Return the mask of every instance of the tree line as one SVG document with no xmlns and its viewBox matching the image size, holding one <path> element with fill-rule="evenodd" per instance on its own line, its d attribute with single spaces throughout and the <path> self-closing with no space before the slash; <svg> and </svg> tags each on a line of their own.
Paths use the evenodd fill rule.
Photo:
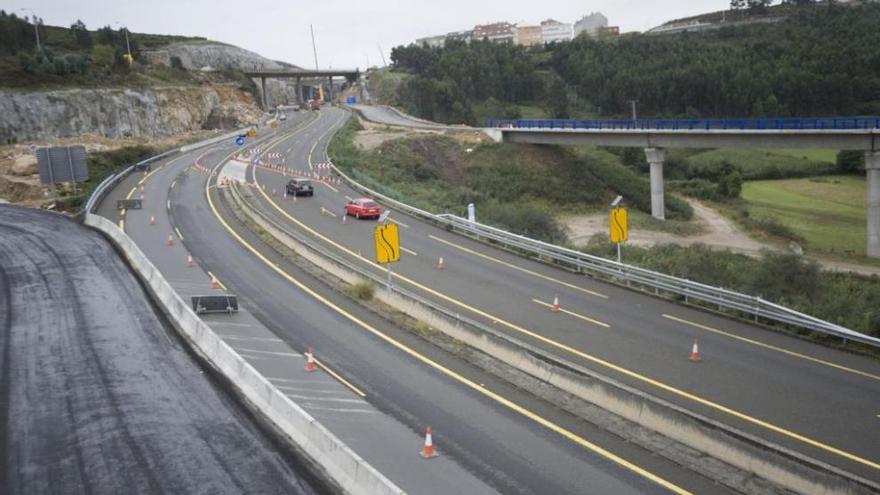
<svg viewBox="0 0 880 495">
<path fill-rule="evenodd" d="M 630 111 L 629 100 L 637 100 L 640 117 L 746 117 L 880 114 L 880 4 L 867 4 L 852 6 L 809 3 L 805 6 L 785 6 L 785 20 L 776 23 L 726 27 L 705 32 L 668 35 L 632 34 L 612 40 L 596 40 L 584 37 L 535 49 L 486 41 L 452 42 L 441 48 L 412 45 L 392 49 L 393 68 L 410 74 L 399 90 L 398 103 L 420 116 L 446 122 L 478 123 L 488 102 L 498 117 L 518 117 L 521 104 L 535 105 L 554 117 L 627 117 Z"/>
</svg>

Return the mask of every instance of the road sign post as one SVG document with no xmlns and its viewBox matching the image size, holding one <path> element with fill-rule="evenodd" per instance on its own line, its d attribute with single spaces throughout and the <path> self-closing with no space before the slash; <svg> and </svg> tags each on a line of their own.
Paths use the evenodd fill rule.
<svg viewBox="0 0 880 495">
<path fill-rule="evenodd" d="M 384 223 L 377 226 L 374 230 L 375 252 L 376 263 L 387 265 L 387 288 L 390 293 L 391 287 L 391 279 L 392 275 L 391 268 L 392 263 L 399 261 L 400 257 L 400 248 L 398 226 L 393 223 Z M 387 215 L 384 215 L 383 221 L 387 219 Z"/>
<path fill-rule="evenodd" d="M 617 259 L 618 263 L 622 263 L 621 244 L 628 239 L 628 220 L 626 208 L 621 207 L 620 204 L 622 197 L 618 196 L 612 204 L 612 209 L 609 216 L 609 237 L 611 242 L 617 245 Z"/>
</svg>

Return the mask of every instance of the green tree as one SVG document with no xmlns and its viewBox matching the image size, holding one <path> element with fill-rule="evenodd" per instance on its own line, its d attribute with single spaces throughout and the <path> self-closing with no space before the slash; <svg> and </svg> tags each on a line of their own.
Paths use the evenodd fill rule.
<svg viewBox="0 0 880 495">
<path fill-rule="evenodd" d="M 91 55 L 91 59 L 94 64 L 99 67 L 108 69 L 114 65 L 115 61 L 115 52 L 112 46 L 105 44 L 97 44 L 92 48 Z"/>
<path fill-rule="evenodd" d="M 78 45 L 83 48 L 91 48 L 93 42 L 91 35 L 83 21 L 78 20 L 70 26 L 71 31 Z"/>
<path fill-rule="evenodd" d="M 838 172 L 845 174 L 850 174 L 857 173 L 864 168 L 864 161 L 865 159 L 864 152 L 856 150 L 840 150 L 836 157 L 836 167 Z"/>
<path fill-rule="evenodd" d="M 742 189 L 742 176 L 739 170 L 734 170 L 722 176 L 719 181 L 716 190 L 719 195 L 726 198 L 735 198 L 739 197 Z"/>
</svg>

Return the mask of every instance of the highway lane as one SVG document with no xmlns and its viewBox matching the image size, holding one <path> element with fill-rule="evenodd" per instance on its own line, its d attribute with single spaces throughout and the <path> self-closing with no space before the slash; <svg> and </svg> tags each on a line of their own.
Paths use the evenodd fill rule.
<svg viewBox="0 0 880 495">
<path fill-rule="evenodd" d="M 226 493 L 324 493 L 307 470 L 254 424 L 251 417 L 209 377 L 156 313 L 147 295 L 110 244 L 101 235 L 57 214 L 0 205 L 0 492 L 7 494 Z"/>
<path fill-rule="evenodd" d="M 414 356 L 405 354 L 365 331 L 366 327 L 330 310 L 305 294 L 300 294 L 284 277 L 280 277 L 231 238 L 211 215 L 197 193 L 204 176 L 178 173 L 187 167 L 185 160 L 167 166 L 149 178 L 146 193 L 149 205 L 164 204 L 162 191 L 169 189 L 170 214 L 187 247 L 197 254 L 198 265 L 216 272 L 226 286 L 242 295 L 245 306 L 283 340 L 298 349 L 314 345 L 320 358 L 366 393 L 368 402 L 413 429 L 416 445 L 420 430 L 427 423 L 435 427 L 435 438 L 444 457 L 451 458 L 505 493 L 651 493 L 662 491 L 656 484 L 585 450 L 521 415 L 431 368 Z M 576 433 L 607 446 L 641 466 L 698 493 L 724 493 L 714 483 L 580 421 L 532 398 L 520 398 L 515 388 L 457 362 L 478 385 L 524 402 L 525 406 L 552 411 L 551 419 Z M 166 225 L 147 226 L 145 219 L 151 212 L 130 212 L 125 229 L 149 251 L 169 250 L 162 246 Z M 424 462 L 411 452 L 382 453 L 381 445 L 371 444 L 358 452 L 396 481 L 392 461 L 405 466 L 410 459 Z M 449 359 L 430 345 L 394 328 L 349 302 L 339 304 L 369 326 L 413 341 L 423 352 Z M 337 419 L 334 428 L 345 422 L 353 429 L 343 430 L 345 439 L 356 444 L 371 433 L 362 419 L 350 414 Z M 316 125 L 302 130 L 298 137 L 308 144 L 328 130 Z M 213 162 L 223 153 L 209 152 L 201 158 L 204 164 Z M 337 293 L 327 293 L 327 298 L 340 299 Z M 295 274 L 298 269 L 278 263 Z M 431 490 L 423 486 L 413 493 Z M 263 347 L 257 352 L 274 352 Z M 223 219 L 231 217 L 221 209 Z M 321 285 L 313 280 L 310 286 Z"/>
<path fill-rule="evenodd" d="M 449 129 L 461 129 L 461 126 L 450 126 L 415 118 L 399 112 L 387 106 L 367 105 L 351 105 L 352 108 L 362 113 L 367 120 L 377 123 L 389 125 L 415 128 L 440 130 Z"/>
<path fill-rule="evenodd" d="M 880 366 L 876 361 L 803 341 L 600 283 L 480 245 L 405 216 L 392 215 L 407 225 L 401 231 L 404 259 L 394 267 L 396 272 L 433 291 L 427 293 L 470 316 L 477 316 L 503 330 L 685 406 L 876 480 L 880 458 L 880 431 L 876 427 L 877 404 L 873 399 L 880 391 Z M 342 222 L 338 216 L 320 215 L 320 207 L 339 215 L 345 196 L 356 195 L 344 186 L 332 184 L 332 188 L 320 186 L 314 198 L 301 198 L 295 205 L 291 199 L 272 198 L 284 212 L 354 253 L 372 256 L 372 222 Z M 272 171 L 257 169 L 257 182 L 279 192 L 285 179 Z M 686 360 L 693 337 L 699 337 L 705 361 L 696 365 Z M 312 143 L 285 142 L 278 146 L 295 157 L 312 150 Z M 572 313 L 553 313 L 546 307 L 558 293 L 564 309 Z M 269 205 L 265 210 L 293 227 L 304 228 Z M 288 160 L 287 165 L 309 173 L 308 160 Z M 671 390 L 646 382 L 643 377 L 654 379 L 675 389 Z M 441 255 L 448 266 L 443 271 L 433 268 Z M 524 329 L 551 340 L 542 341 L 521 333 Z M 771 431 L 763 421 L 784 431 Z M 313 153 L 312 165 L 323 160 Z M 458 305 L 436 294 L 455 299 Z"/>
</svg>

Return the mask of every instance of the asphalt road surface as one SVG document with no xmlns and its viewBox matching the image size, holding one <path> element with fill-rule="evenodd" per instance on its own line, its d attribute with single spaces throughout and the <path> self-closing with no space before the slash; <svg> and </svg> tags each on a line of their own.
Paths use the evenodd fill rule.
<svg viewBox="0 0 880 495">
<path fill-rule="evenodd" d="M 837 350 L 609 285 L 476 243 L 398 212 L 390 216 L 401 224 L 402 260 L 394 265 L 395 280 L 448 307 L 557 354 L 683 406 L 875 481 L 880 479 L 880 365 L 877 360 Z M 339 220 L 346 199 L 361 195 L 341 184 L 319 185 L 314 197 L 293 200 L 266 193 L 263 210 L 290 228 L 314 234 L 313 238 L 329 249 L 376 270 L 367 259 L 373 256 L 372 221 Z M 265 153 L 281 152 L 288 169 L 305 175 L 322 171 L 316 165 L 327 160 L 311 136 L 297 136 L 266 148 Z M 281 191 L 287 178 L 271 169 L 256 169 L 256 182 L 268 191 Z M 694 363 L 687 359 L 694 338 L 699 338 L 704 362 Z M 563 311 L 555 313 L 548 308 L 558 294 Z M 434 268 L 442 256 L 446 269 Z M 322 110 L 327 116 L 339 110 Z M 321 207 L 335 215 L 321 214 Z"/>
<path fill-rule="evenodd" d="M 150 177 L 133 177 L 116 188 L 115 195 L 138 189 L 138 180 L 144 180 L 145 209 L 126 213 L 124 228 L 173 282 L 183 287 L 185 251 L 164 245 L 167 232 L 176 232 L 188 251 L 195 254 L 199 269 L 211 270 L 230 291 L 238 294 L 244 308 L 274 333 L 256 348 L 253 322 L 238 322 L 233 318 L 224 330 L 225 338 L 272 381 L 284 385 L 283 390 L 380 471 L 412 493 L 471 493 L 467 491 L 440 491 L 430 482 L 450 483 L 437 477 L 443 461 L 451 461 L 469 476 L 474 476 L 501 493 L 666 493 L 661 485 L 563 436 L 539 421 L 567 430 L 581 441 L 591 442 L 682 488 L 695 493 L 727 493 L 726 488 L 539 400 L 412 335 L 399 329 L 345 298 L 276 255 L 238 223 L 220 200 L 213 179 L 192 167 L 194 161 L 209 169 L 221 162 L 230 149 L 216 149 L 172 159 L 156 165 Z M 303 376 L 301 355 L 289 349 L 302 349 L 311 345 L 325 364 L 364 393 L 366 405 L 354 398 L 338 398 L 338 407 L 318 407 L 310 376 Z M 280 145 L 271 152 L 284 154 L 290 166 L 307 166 L 308 153 L 346 116 L 338 109 L 324 108 L 287 140 L 279 128 Z M 424 425 L 433 425 L 440 458 L 426 463 L 416 453 L 418 448 L 389 449 L 388 445 L 420 445 Z M 408 430 L 375 430 L 372 413 L 338 412 L 354 403 L 361 412 L 376 409 Z M 227 232 L 221 222 L 226 222 L 267 259 L 263 261 Z M 205 199 L 205 180 L 211 181 L 209 192 L 219 209 L 216 216 Z M 410 353 L 369 331 L 368 327 L 414 351 Z M 293 284 L 288 277 L 299 280 L 316 293 L 311 295 Z M 537 412 L 531 417 L 517 411 L 512 405 Z M 270 141 L 255 145 L 266 154 Z M 335 309 L 318 298 L 334 301 Z M 285 126 L 298 125 L 299 116 Z M 155 216 L 155 225 L 148 224 L 148 217 Z M 104 212 L 115 220 L 115 211 Z M 291 383 L 301 388 L 292 393 Z M 460 378 L 472 381 L 468 387 Z"/>
<path fill-rule="evenodd" d="M 351 107 L 358 111 L 369 121 L 382 124 L 415 128 L 440 130 L 447 129 L 462 129 L 462 127 L 456 126 L 450 126 L 443 124 L 428 121 L 409 116 L 386 106 L 362 105 L 352 105 Z"/>
<path fill-rule="evenodd" d="M 97 233 L 57 214 L 0 205 L 0 492 L 7 494 L 63 494 L 322 493 L 305 468 L 254 424 L 250 416 L 209 377 L 156 313 L 143 289 L 109 243 Z"/>
</svg>

